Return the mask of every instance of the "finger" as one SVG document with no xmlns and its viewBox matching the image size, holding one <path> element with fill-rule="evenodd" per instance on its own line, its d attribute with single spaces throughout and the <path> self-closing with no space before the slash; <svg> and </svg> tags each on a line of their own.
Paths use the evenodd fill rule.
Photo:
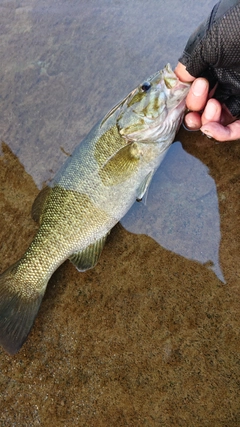
<svg viewBox="0 0 240 427">
<path fill-rule="evenodd" d="M 226 126 L 224 126 L 217 122 L 210 122 L 206 124 L 201 127 L 201 131 L 209 137 L 211 137 L 221 142 L 227 141 L 231 141 L 235 140 L 240 139 L 240 120 L 238 120 Z"/>
<path fill-rule="evenodd" d="M 189 130 L 199 130 L 202 125 L 201 119 L 201 115 L 199 113 L 195 112 L 191 112 L 187 114 L 186 113 L 184 120 L 184 122 L 186 126 Z"/>
<path fill-rule="evenodd" d="M 198 78 L 193 82 L 189 92 L 186 99 L 186 107 L 193 111 L 201 111 L 204 107 L 206 103 L 208 98 L 209 84 L 207 80 L 203 78 L 199 77 L 201 78 Z"/>
<path fill-rule="evenodd" d="M 209 99 L 202 114 L 202 125 L 204 125 L 209 122 L 220 122 L 221 119 L 222 107 L 220 103 L 220 102 L 213 98 L 211 99 Z"/>
<path fill-rule="evenodd" d="M 225 126 L 235 121 L 236 120 L 236 116 L 235 118 L 228 109 L 225 104 L 222 104 L 222 108 L 221 121 L 220 119 L 221 124 Z"/>
<path fill-rule="evenodd" d="M 187 82 L 189 83 L 196 79 L 194 78 L 191 74 L 190 75 L 186 69 L 186 67 L 181 63 L 179 61 L 174 71 L 178 78 L 183 82 Z"/>
</svg>

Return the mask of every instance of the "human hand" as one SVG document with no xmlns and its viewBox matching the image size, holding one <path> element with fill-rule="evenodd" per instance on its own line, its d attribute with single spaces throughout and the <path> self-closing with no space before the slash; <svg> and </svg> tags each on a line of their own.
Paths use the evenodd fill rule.
<svg viewBox="0 0 240 427">
<path fill-rule="evenodd" d="M 180 80 L 192 83 L 186 102 L 187 107 L 191 112 L 187 113 L 185 117 L 185 123 L 188 128 L 194 130 L 199 129 L 208 136 L 214 138 L 219 141 L 227 141 L 240 139 L 240 29 L 239 21 L 240 19 L 240 0 L 220 0 L 214 7 L 210 15 L 196 30 L 190 37 L 183 52 L 175 71 Z"/>
<path fill-rule="evenodd" d="M 188 73 L 185 66 L 179 62 L 175 70 L 177 76 L 181 81 L 188 82 L 193 82 L 187 97 L 186 100 L 186 105 L 190 112 L 186 114 L 184 120 L 186 127 L 190 130 L 196 130 L 200 129 L 206 136 L 211 137 L 219 141 L 228 141 L 235 140 L 240 138 L 240 120 L 238 120 L 233 116 L 225 105 L 220 103 L 217 99 L 210 98 L 210 96 L 214 95 L 214 90 L 209 93 L 209 82 L 203 77 L 195 78 Z"/>
</svg>

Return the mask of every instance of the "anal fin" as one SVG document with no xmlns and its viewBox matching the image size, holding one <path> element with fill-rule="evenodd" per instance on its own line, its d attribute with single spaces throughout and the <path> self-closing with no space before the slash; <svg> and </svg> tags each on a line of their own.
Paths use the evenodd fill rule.
<svg viewBox="0 0 240 427">
<path fill-rule="evenodd" d="M 108 234 L 107 234 L 100 239 L 93 243 L 83 250 L 75 253 L 69 257 L 69 259 L 75 266 L 78 270 L 82 272 L 92 268 L 96 265 L 102 252 L 103 248 L 105 244 L 106 240 Z"/>
</svg>

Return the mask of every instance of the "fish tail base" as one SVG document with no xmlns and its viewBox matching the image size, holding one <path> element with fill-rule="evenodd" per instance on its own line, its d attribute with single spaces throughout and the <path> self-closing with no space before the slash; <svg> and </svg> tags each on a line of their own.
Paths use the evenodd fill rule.
<svg viewBox="0 0 240 427">
<path fill-rule="evenodd" d="M 46 285 L 43 288 L 43 292 L 39 292 L 35 291 L 30 293 L 22 292 L 22 287 L 24 287 L 24 282 L 20 287 L 18 273 L 18 263 L 16 263 L 0 275 L 0 344 L 7 353 L 13 355 L 19 351 L 26 339 L 30 331 L 33 324 L 43 297 Z M 26 291 L 30 285 L 26 282 Z"/>
</svg>

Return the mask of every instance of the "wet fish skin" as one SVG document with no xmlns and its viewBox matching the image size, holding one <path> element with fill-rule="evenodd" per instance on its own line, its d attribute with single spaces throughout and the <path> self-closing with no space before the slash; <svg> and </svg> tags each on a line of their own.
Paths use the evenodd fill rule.
<svg viewBox="0 0 240 427">
<path fill-rule="evenodd" d="M 43 189 L 34 202 L 32 211 L 33 217 L 40 225 L 38 232 L 22 258 L 0 275 L 0 344 L 10 354 L 15 354 L 25 342 L 38 311 L 49 279 L 58 266 L 68 259 L 81 271 L 94 267 L 98 260 L 108 234 L 115 224 L 125 215 L 136 199 L 142 198 L 150 183 L 152 176 L 164 157 L 181 122 L 185 107 L 185 99 L 190 85 L 178 81 L 169 64 L 163 69 L 135 89 L 108 113 L 102 121 L 95 126 L 89 134 L 77 147 L 56 175 L 50 187 Z"/>
</svg>

